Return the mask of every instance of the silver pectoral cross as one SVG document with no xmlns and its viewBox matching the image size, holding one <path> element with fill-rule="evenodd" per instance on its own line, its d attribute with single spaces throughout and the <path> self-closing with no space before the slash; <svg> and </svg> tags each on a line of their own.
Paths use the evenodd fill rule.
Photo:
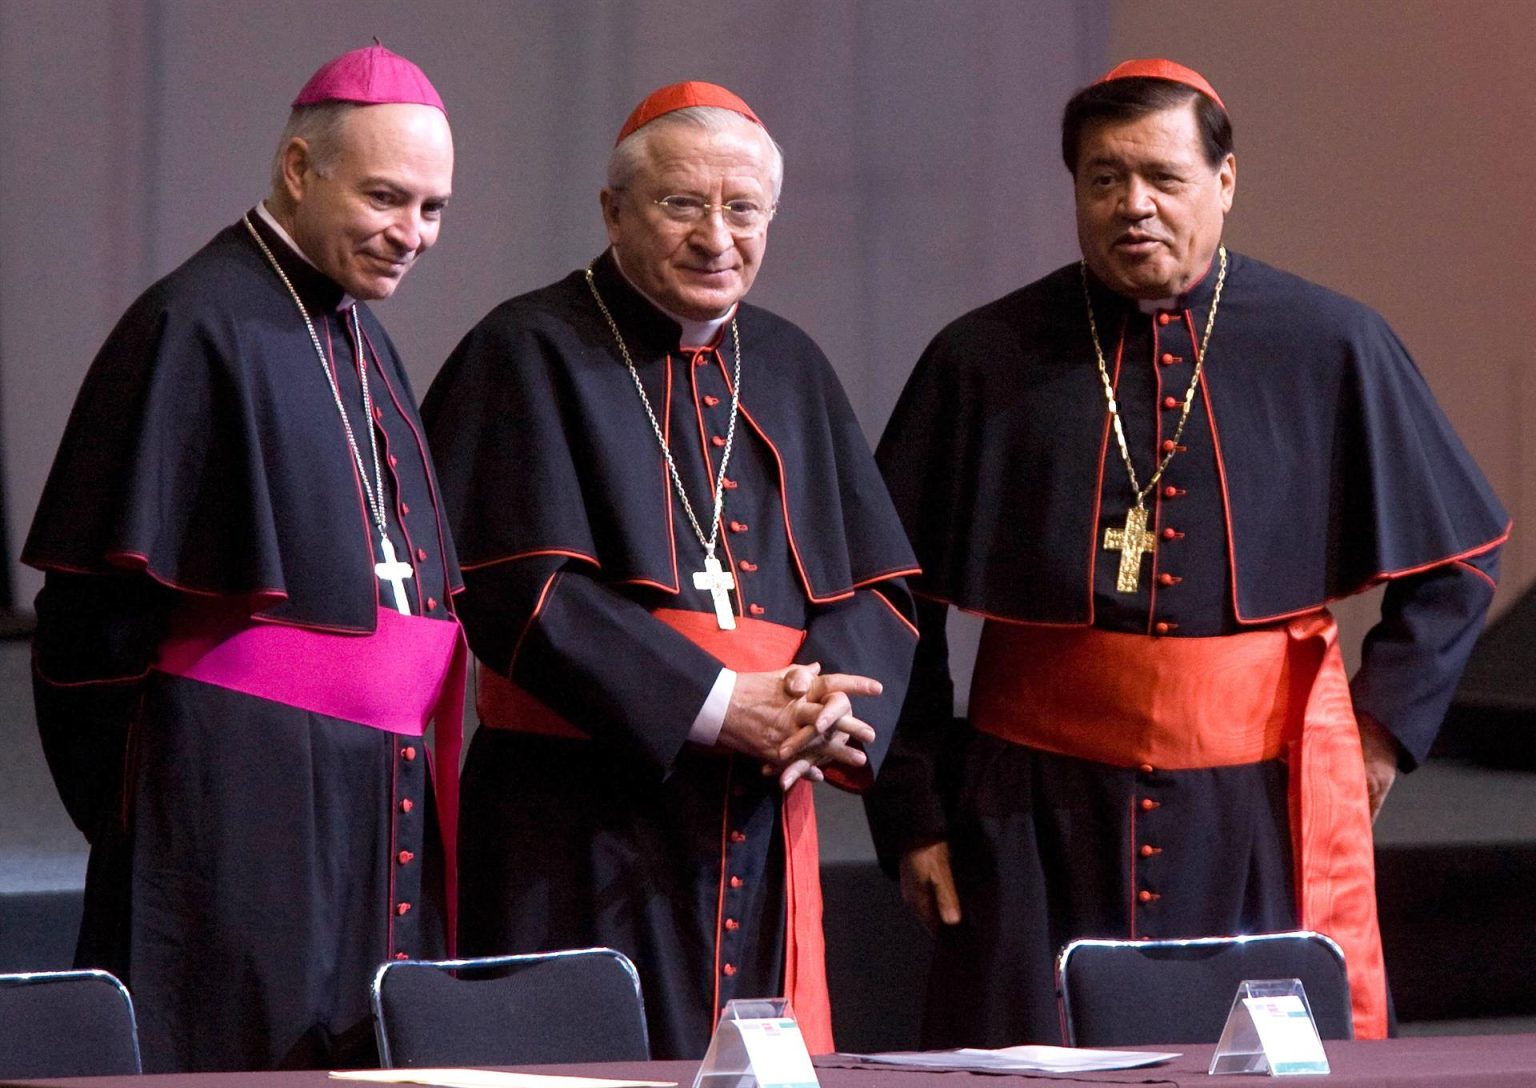
<svg viewBox="0 0 1536 1088">
<path fill-rule="evenodd" d="M 1141 561 L 1144 554 L 1150 554 L 1155 550 L 1156 539 L 1153 533 L 1146 531 L 1148 511 L 1139 503 L 1128 510 L 1124 529 L 1106 528 L 1103 548 L 1121 552 L 1116 589 L 1122 593 L 1134 593 L 1138 590 Z"/>
<path fill-rule="evenodd" d="M 704 562 L 705 570 L 692 575 L 695 588 L 709 592 L 712 598 L 719 628 L 723 630 L 732 630 L 736 628 L 735 616 L 730 604 L 729 591 L 735 588 L 735 579 L 731 572 L 724 570 L 720 562 L 713 554 L 708 554 Z"/>
<path fill-rule="evenodd" d="M 374 564 L 374 569 L 378 578 L 391 586 L 397 611 L 403 615 L 411 615 L 405 584 L 405 580 L 414 576 L 411 564 L 398 560 L 389 537 L 381 533 L 381 546 L 385 561 Z"/>
</svg>

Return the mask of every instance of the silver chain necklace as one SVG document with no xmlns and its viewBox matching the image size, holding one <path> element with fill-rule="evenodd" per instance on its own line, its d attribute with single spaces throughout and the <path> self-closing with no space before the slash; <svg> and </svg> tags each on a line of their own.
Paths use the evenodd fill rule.
<svg viewBox="0 0 1536 1088">
<path fill-rule="evenodd" d="M 734 434 L 739 412 L 739 395 L 741 371 L 741 349 L 739 331 L 735 317 L 730 321 L 734 348 L 734 365 L 728 426 L 714 489 L 714 499 L 710 534 L 706 537 L 686 492 L 670 448 L 618 326 L 597 288 L 593 269 L 590 264 L 585 270 L 586 283 L 615 341 L 638 394 L 669 471 L 671 481 L 694 533 L 705 553 L 704 571 L 692 574 L 695 587 L 712 594 L 718 626 L 726 631 L 736 627 L 735 617 L 730 605 L 728 591 L 736 588 L 733 574 L 723 568 L 715 554 L 724 499 L 724 481 L 733 446 Z"/>
<path fill-rule="evenodd" d="M 398 560 L 389 537 L 383 503 L 382 467 L 373 420 L 373 409 L 362 336 L 356 306 L 351 309 L 354 342 L 358 353 L 358 371 L 374 473 L 371 485 L 349 417 L 343 406 L 338 384 L 314 325 L 293 284 L 251 221 L 248 213 L 240 220 L 263 255 L 287 290 L 301 316 L 333 397 L 356 468 L 369 511 L 379 533 L 384 562 L 373 565 L 376 575 L 391 585 L 397 610 L 404 615 L 411 615 L 403 581 L 413 575 L 411 565 Z"/>
</svg>

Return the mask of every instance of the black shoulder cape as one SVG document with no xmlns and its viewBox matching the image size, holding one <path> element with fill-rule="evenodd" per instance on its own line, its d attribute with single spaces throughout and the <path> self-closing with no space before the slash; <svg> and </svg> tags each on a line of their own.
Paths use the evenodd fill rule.
<svg viewBox="0 0 1536 1088">
<path fill-rule="evenodd" d="M 115 327 L 90 369 L 76 402 L 22 555 L 23 562 L 43 570 L 92 573 L 136 572 L 188 593 L 249 598 L 251 610 L 270 620 L 326 629 L 369 632 L 375 625 L 377 601 L 369 523 L 340 420 L 311 342 L 290 296 L 240 224 L 236 223 L 140 296 Z M 420 435 L 407 378 L 386 332 L 365 306 L 357 304 L 362 329 L 387 374 L 392 391 L 375 390 L 379 399 L 392 395 Z M 252 215 L 314 315 L 341 301 L 340 287 L 296 258 Z M 447 540 L 443 540 L 450 581 L 460 585 Z"/>
<path fill-rule="evenodd" d="M 674 549 L 671 484 L 655 437 L 613 338 L 589 292 L 582 270 L 552 285 L 502 303 L 474 328 L 450 356 L 422 408 L 442 472 L 442 486 L 464 568 L 483 567 L 537 554 L 560 554 L 596 565 L 605 581 L 645 583 L 676 593 L 680 579 Z M 826 358 L 802 330 L 764 310 L 743 304 L 738 312 L 742 356 L 741 427 L 753 430 L 774 450 L 797 572 L 811 601 L 841 598 L 858 586 L 914 571 L 916 565 L 867 450 L 867 442 Z M 679 328 L 632 289 L 605 255 L 595 266 L 599 290 L 617 320 L 653 405 L 664 404 L 668 353 L 677 351 Z M 495 481 L 521 477 L 528 485 L 508 490 Z M 732 362 L 729 329 L 720 350 Z"/>
<path fill-rule="evenodd" d="M 1374 583 L 1493 548 L 1508 534 L 1508 516 L 1441 412 L 1405 349 L 1381 318 L 1363 305 L 1234 253 L 1209 349 L 1197 411 L 1207 411 L 1216 445 L 1230 544 L 1230 574 L 1238 621 L 1257 624 L 1309 610 Z M 1115 456 L 1089 332 L 1079 267 L 1072 265 L 958 319 L 939 333 L 919 361 L 879 445 L 876 455 L 924 570 L 918 590 L 966 609 L 1020 622 L 1088 624 L 1102 458 Z M 1094 303 L 1102 330 L 1130 303 L 1095 284 Z M 1212 289 L 1209 275 L 1189 299 L 1202 328 Z"/>
</svg>

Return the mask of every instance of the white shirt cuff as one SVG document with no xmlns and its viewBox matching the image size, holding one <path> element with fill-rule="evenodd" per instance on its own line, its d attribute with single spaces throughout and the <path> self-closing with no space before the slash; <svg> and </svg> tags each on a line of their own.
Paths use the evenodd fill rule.
<svg viewBox="0 0 1536 1088">
<path fill-rule="evenodd" d="M 688 736 L 688 741 L 712 747 L 718 739 L 734 688 L 737 673 L 732 670 L 723 667 L 690 728 Z"/>
</svg>

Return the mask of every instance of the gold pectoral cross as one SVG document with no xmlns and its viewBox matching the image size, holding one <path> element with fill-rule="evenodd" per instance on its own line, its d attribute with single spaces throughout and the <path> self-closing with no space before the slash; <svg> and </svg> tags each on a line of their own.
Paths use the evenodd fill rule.
<svg viewBox="0 0 1536 1088">
<path fill-rule="evenodd" d="M 1124 527 L 1120 529 L 1111 527 L 1105 530 L 1104 549 L 1121 552 L 1116 588 L 1118 592 L 1134 593 L 1138 590 L 1140 569 L 1142 557 L 1153 553 L 1155 549 L 1155 535 L 1146 530 L 1148 512 L 1139 502 L 1128 510 Z"/>
</svg>

